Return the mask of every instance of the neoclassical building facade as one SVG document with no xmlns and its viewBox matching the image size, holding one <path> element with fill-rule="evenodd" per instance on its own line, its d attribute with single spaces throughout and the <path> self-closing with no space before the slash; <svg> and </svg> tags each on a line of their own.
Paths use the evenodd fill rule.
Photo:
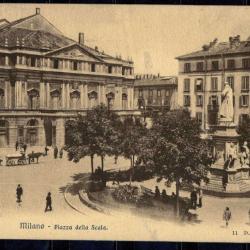
<svg viewBox="0 0 250 250">
<path fill-rule="evenodd" d="M 101 103 L 106 104 L 111 110 L 115 110 L 121 115 L 135 114 L 139 111 L 134 110 L 134 74 L 132 61 L 110 56 L 101 51 L 97 47 L 91 48 L 84 44 L 84 33 L 80 33 L 78 42 L 66 37 L 42 16 L 38 7 L 34 15 L 10 22 L 5 19 L 0 20 L 0 147 L 13 146 L 17 140 L 32 145 L 64 145 L 65 135 L 65 122 L 80 113 L 84 115 L 86 111 Z"/>
</svg>

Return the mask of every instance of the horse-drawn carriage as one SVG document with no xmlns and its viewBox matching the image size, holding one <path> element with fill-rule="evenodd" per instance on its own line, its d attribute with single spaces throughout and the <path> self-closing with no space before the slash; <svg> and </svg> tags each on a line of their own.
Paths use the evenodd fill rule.
<svg viewBox="0 0 250 250">
<path fill-rule="evenodd" d="M 24 165 L 35 163 L 35 158 L 37 164 L 38 162 L 39 157 L 43 155 L 43 153 L 39 152 L 33 152 L 27 155 L 19 153 L 14 154 L 10 154 L 6 156 L 6 166 Z"/>
</svg>

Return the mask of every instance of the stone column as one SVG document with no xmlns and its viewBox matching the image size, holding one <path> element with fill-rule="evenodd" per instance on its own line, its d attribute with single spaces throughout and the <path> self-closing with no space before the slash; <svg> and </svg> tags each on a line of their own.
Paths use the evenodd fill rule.
<svg viewBox="0 0 250 250">
<path fill-rule="evenodd" d="M 38 135 L 38 145 L 40 146 L 44 146 L 46 144 L 45 131 L 44 125 L 43 122 L 45 122 L 41 119 L 39 119 Z"/>
<path fill-rule="evenodd" d="M 40 82 L 40 108 L 44 108 L 45 106 L 45 84 L 42 80 L 42 82 Z"/>
<path fill-rule="evenodd" d="M 67 83 L 66 86 L 66 108 L 69 109 L 70 107 L 70 96 L 69 83 Z"/>
<path fill-rule="evenodd" d="M 134 110 L 134 87 L 131 87 L 131 110 Z"/>
<path fill-rule="evenodd" d="M 88 86 L 86 82 L 84 86 L 84 90 L 85 104 L 85 109 L 88 109 Z"/>
<path fill-rule="evenodd" d="M 83 83 L 80 83 L 80 107 L 81 109 L 84 108 L 84 88 Z"/>
<path fill-rule="evenodd" d="M 130 86 L 127 88 L 127 106 L 128 110 L 131 110 L 131 99 Z"/>
<path fill-rule="evenodd" d="M 62 85 L 62 109 L 65 109 L 65 82 L 63 82 Z"/>
<path fill-rule="evenodd" d="M 57 118 L 56 125 L 56 144 L 60 149 L 63 145 L 64 147 L 65 141 L 65 129 L 64 120 L 63 118 L 59 118 L 58 120 Z"/>
<path fill-rule="evenodd" d="M 102 94 L 101 93 L 101 83 L 99 83 L 98 88 L 98 104 L 102 103 L 101 102 L 101 98 Z"/>
<path fill-rule="evenodd" d="M 103 83 L 101 87 L 102 99 L 102 103 L 106 105 L 106 101 L 105 88 L 105 84 Z"/>
<path fill-rule="evenodd" d="M 27 84 L 28 86 L 27 81 L 25 81 L 24 93 L 23 91 L 22 84 L 21 82 L 22 96 L 22 107 L 26 107 L 27 109 L 28 104 L 27 106 L 28 102 L 27 89 Z"/>
<path fill-rule="evenodd" d="M 4 95 L 5 103 L 5 108 L 8 108 L 8 95 L 9 93 L 8 88 L 8 84 L 9 84 L 6 80 L 5 82 L 5 91 Z"/>
<path fill-rule="evenodd" d="M 9 66 L 9 56 L 5 56 L 5 66 Z"/>
<path fill-rule="evenodd" d="M 46 89 L 47 101 L 47 105 L 46 103 L 47 108 L 50 108 L 50 83 L 47 82 L 46 85 Z"/>
</svg>

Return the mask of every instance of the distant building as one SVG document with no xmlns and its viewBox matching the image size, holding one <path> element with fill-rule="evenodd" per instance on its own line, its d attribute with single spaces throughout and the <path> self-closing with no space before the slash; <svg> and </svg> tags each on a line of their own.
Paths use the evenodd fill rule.
<svg viewBox="0 0 250 250">
<path fill-rule="evenodd" d="M 145 74 L 143 75 L 135 75 L 134 94 L 134 102 L 136 106 L 137 104 L 138 109 L 143 109 L 155 111 L 164 109 L 166 110 L 175 109 L 177 102 L 176 96 L 177 98 L 177 77 L 173 76 L 167 76 L 153 75 Z"/>
<path fill-rule="evenodd" d="M 4 19 L 0 19 L 0 147 L 13 146 L 17 140 L 32 145 L 64 145 L 65 135 L 65 122 L 80 113 L 84 115 L 87 110 L 101 103 L 107 104 L 111 110 L 116 110 L 120 115 L 134 114 L 134 88 L 133 61 L 110 56 L 96 48 L 91 48 L 86 45 L 84 39 L 84 33 L 80 33 L 78 42 L 66 37 L 45 18 L 41 14 L 38 7 L 33 15 L 11 22 Z"/>
<path fill-rule="evenodd" d="M 217 124 L 219 114 L 218 114 L 221 102 L 221 93 L 224 87 L 225 82 L 229 83 L 233 89 L 234 93 L 234 122 L 238 124 L 248 118 L 250 114 L 249 101 L 250 90 L 249 86 L 250 72 L 250 37 L 245 41 L 240 41 L 240 36 L 230 37 L 228 42 L 224 42 L 218 43 L 217 39 L 207 45 L 204 45 L 201 50 L 177 57 L 179 63 L 178 86 L 178 104 L 189 108 L 193 117 L 196 117 L 204 129 L 208 129 Z"/>
</svg>

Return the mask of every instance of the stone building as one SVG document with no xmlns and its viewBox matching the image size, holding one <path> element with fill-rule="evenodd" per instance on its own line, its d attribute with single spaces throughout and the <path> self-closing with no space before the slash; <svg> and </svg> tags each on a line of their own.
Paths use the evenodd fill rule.
<svg viewBox="0 0 250 250">
<path fill-rule="evenodd" d="M 168 110 L 176 108 L 177 100 L 177 77 L 173 76 L 164 76 L 148 74 L 142 75 L 135 75 L 134 94 L 134 101 L 138 109 L 142 109 L 145 107 L 146 110 L 154 111 L 158 111 L 164 109 Z"/>
<path fill-rule="evenodd" d="M 96 48 L 89 48 L 84 41 L 84 33 L 79 33 L 79 42 L 66 37 L 45 18 L 40 13 L 40 9 L 36 8 L 36 14 L 11 22 L 5 19 L 0 20 L 0 147 L 13 146 L 17 140 L 33 145 L 63 145 L 65 138 L 65 121 L 72 118 L 78 113 L 83 114 L 89 109 L 101 103 L 108 105 L 110 109 L 115 110 L 122 115 L 135 114 L 133 101 L 134 91 L 133 61 L 110 56 Z"/>
<path fill-rule="evenodd" d="M 221 93 L 224 87 L 225 82 L 228 82 L 232 88 L 234 93 L 234 123 L 237 125 L 248 118 L 250 113 L 249 104 L 249 100 L 250 90 L 249 86 L 250 70 L 250 38 L 244 41 L 240 41 L 240 36 L 230 37 L 228 42 L 219 42 L 215 39 L 207 45 L 203 45 L 201 50 L 177 57 L 179 63 L 178 86 L 178 104 L 189 108 L 193 117 L 196 117 L 204 129 L 211 129 L 218 121 L 218 113 L 221 102 Z"/>
</svg>

